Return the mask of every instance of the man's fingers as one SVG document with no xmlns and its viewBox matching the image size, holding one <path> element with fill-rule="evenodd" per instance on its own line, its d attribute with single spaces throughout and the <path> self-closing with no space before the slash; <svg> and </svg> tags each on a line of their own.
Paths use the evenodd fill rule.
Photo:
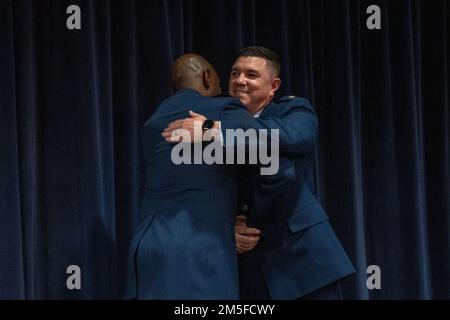
<svg viewBox="0 0 450 320">
<path fill-rule="evenodd" d="M 196 113 L 191 110 L 189 112 L 190 117 L 193 118 L 199 118 L 206 119 L 206 117 L 204 115 Z"/>
<path fill-rule="evenodd" d="M 177 120 L 170 123 L 169 124 L 164 130 L 165 131 L 172 131 L 178 128 L 180 128 L 183 122 L 183 119 L 179 119 L 181 120 Z"/>
<path fill-rule="evenodd" d="M 236 233 L 235 235 L 236 245 L 237 251 L 240 253 L 244 253 L 250 251 L 254 249 L 258 243 L 260 238 L 259 236 L 254 237 L 252 236 L 246 236 Z"/>
<path fill-rule="evenodd" d="M 257 244 L 260 238 L 261 237 L 253 237 L 245 236 L 238 234 L 235 235 L 236 239 L 236 243 L 238 243 L 244 246 L 255 245 Z"/>
<path fill-rule="evenodd" d="M 177 135 L 175 130 L 171 131 L 169 131 L 161 133 L 161 134 L 166 141 L 170 143 L 181 142 L 183 141 L 183 135 Z"/>
<path fill-rule="evenodd" d="M 235 218 L 235 225 L 238 226 L 242 226 L 246 227 L 247 225 L 247 217 L 244 215 L 237 215 Z"/>
<path fill-rule="evenodd" d="M 167 138 L 170 138 L 172 134 L 173 131 L 165 131 L 161 134 L 167 141 Z"/>
<path fill-rule="evenodd" d="M 171 130 L 173 131 L 165 131 L 161 133 L 161 134 L 166 140 L 171 138 L 171 137 L 175 130 Z"/>
<path fill-rule="evenodd" d="M 258 242 L 246 244 L 241 242 L 236 242 L 236 245 L 243 250 L 250 250 L 257 246 L 258 244 Z"/>
<path fill-rule="evenodd" d="M 249 251 L 255 248 L 253 247 L 255 246 L 249 247 L 243 246 L 241 245 L 237 245 L 236 247 L 240 253 L 248 252 Z"/>
<path fill-rule="evenodd" d="M 240 244 L 236 246 L 241 250 L 245 251 L 249 251 L 255 248 L 257 246 L 255 245 L 244 245 Z"/>
<path fill-rule="evenodd" d="M 172 122 L 168 124 L 168 125 L 164 130 L 164 132 L 170 132 L 176 130 L 176 129 L 187 128 L 191 127 L 191 120 L 190 118 L 186 118 L 184 119 L 180 119 Z M 186 122 L 186 126 L 185 124 Z"/>
<path fill-rule="evenodd" d="M 237 250 L 239 253 L 243 253 L 248 252 L 254 249 L 255 246 L 243 246 L 239 244 L 236 245 Z"/>
<path fill-rule="evenodd" d="M 191 118 L 192 118 L 198 117 L 203 116 L 192 111 L 189 111 L 189 114 Z"/>
<path fill-rule="evenodd" d="M 242 235 L 255 236 L 259 236 L 261 233 L 262 232 L 258 229 L 244 226 L 240 225 L 236 225 L 235 228 L 235 232 L 240 234 Z"/>
<path fill-rule="evenodd" d="M 259 240 L 260 238 L 260 236 L 258 235 L 247 235 L 236 232 L 235 234 L 236 238 L 237 239 L 241 240 L 241 239 L 246 242 L 253 241 L 253 239 Z"/>
</svg>

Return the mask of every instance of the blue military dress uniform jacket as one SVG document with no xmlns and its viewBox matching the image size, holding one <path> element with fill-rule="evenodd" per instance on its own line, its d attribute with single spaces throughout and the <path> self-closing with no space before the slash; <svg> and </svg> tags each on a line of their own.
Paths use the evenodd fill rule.
<svg viewBox="0 0 450 320">
<path fill-rule="evenodd" d="M 238 271 L 236 249 L 234 239 L 234 217 L 237 206 L 237 173 L 235 167 L 223 165 L 189 164 L 175 165 L 171 159 L 171 152 L 174 145 L 166 142 L 161 135 L 165 127 L 174 120 L 188 117 L 189 110 L 205 115 L 210 119 L 226 119 L 230 116 L 237 116 L 247 112 L 239 102 L 231 98 L 207 98 L 192 90 L 182 90 L 161 103 L 159 107 L 144 125 L 142 135 L 145 165 L 145 181 L 144 194 L 140 207 L 138 225 L 130 246 L 127 286 L 123 298 L 133 299 L 238 299 Z"/>
<path fill-rule="evenodd" d="M 262 270 L 262 279 L 271 299 L 293 299 L 298 298 L 346 277 L 355 272 L 352 264 L 330 224 L 327 215 L 314 194 L 313 179 L 314 152 L 318 137 L 318 126 L 316 114 L 308 100 L 291 96 L 282 98 L 278 103 L 270 103 L 257 118 L 244 117 L 239 119 L 222 121 L 222 130 L 234 128 L 279 129 L 280 164 L 278 173 L 271 176 L 261 176 L 258 167 L 250 167 L 246 193 L 252 195 L 247 199 L 249 220 L 249 224 L 262 230 L 262 240 L 250 255 L 256 255 L 256 264 L 244 266 L 251 269 L 244 273 L 250 277 L 258 270 Z M 258 286 L 247 279 L 241 279 L 241 283 Z"/>
</svg>

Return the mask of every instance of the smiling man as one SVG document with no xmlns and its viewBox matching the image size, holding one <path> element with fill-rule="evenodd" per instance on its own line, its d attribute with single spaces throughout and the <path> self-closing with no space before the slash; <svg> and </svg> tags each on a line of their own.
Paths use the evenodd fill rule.
<svg viewBox="0 0 450 320">
<path fill-rule="evenodd" d="M 240 56 L 233 65 L 230 75 L 229 84 L 229 94 L 239 99 L 245 105 L 247 110 L 254 115 L 258 113 L 271 102 L 280 86 L 281 81 L 278 76 L 280 72 L 280 65 L 277 55 L 272 55 L 262 48 L 260 49 L 270 59 L 265 59 L 261 57 L 253 56 Z"/>
<path fill-rule="evenodd" d="M 218 121 L 214 121 L 214 127 L 221 130 L 225 147 L 230 143 L 226 139 L 226 130 L 237 129 L 260 131 L 265 128 L 270 136 L 272 130 L 277 130 L 279 135 L 279 169 L 275 175 L 260 175 L 254 166 L 248 166 L 242 177 L 244 187 L 240 190 L 242 207 L 247 217 L 239 216 L 236 222 L 236 238 L 237 248 L 240 253 L 240 299 L 340 299 L 339 281 L 355 272 L 353 266 L 329 223 L 327 215 L 314 194 L 313 170 L 314 166 L 314 152 L 318 138 L 318 122 L 314 109 L 308 100 L 292 96 L 284 97 L 277 103 L 271 102 L 281 83 L 279 76 L 280 68 L 280 61 L 277 55 L 269 49 L 253 46 L 240 50 L 231 70 L 229 82 L 229 92 L 231 96 L 239 98 L 250 114 L 241 117 Z M 171 123 L 163 134 L 168 142 L 174 129 L 181 128 L 191 130 L 195 122 L 207 120 L 203 115 L 191 113 L 191 117 Z M 261 230 L 261 240 L 247 233 L 247 225 Z"/>
</svg>

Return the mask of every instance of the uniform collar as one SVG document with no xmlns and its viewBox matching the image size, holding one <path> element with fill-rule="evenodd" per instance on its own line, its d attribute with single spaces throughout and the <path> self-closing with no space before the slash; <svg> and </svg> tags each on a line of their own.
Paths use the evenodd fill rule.
<svg viewBox="0 0 450 320">
<path fill-rule="evenodd" d="M 261 113 L 266 109 L 264 108 L 260 110 L 254 114 L 253 113 L 253 117 L 257 118 L 258 117 L 259 117 Z"/>
<path fill-rule="evenodd" d="M 272 102 L 270 102 L 265 108 L 261 110 L 258 116 L 258 117 L 262 117 L 270 115 L 270 114 L 274 109 L 275 111 L 276 103 Z"/>
</svg>

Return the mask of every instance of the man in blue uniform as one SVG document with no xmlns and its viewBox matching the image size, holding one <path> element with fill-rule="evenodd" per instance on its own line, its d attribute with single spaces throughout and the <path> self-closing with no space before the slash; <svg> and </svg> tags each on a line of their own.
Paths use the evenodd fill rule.
<svg viewBox="0 0 450 320">
<path fill-rule="evenodd" d="M 311 104 L 305 99 L 294 97 L 283 97 L 277 105 L 272 100 L 281 83 L 279 76 L 280 64 L 278 56 L 268 49 L 261 47 L 248 47 L 240 51 L 231 71 L 229 86 L 230 95 L 239 98 L 251 115 L 229 120 L 215 121 L 215 127 L 222 130 L 225 145 L 227 144 L 225 130 L 230 129 L 269 129 L 279 129 L 280 170 L 274 175 L 264 176 L 249 166 L 245 188 L 240 192 L 246 195 L 244 207 L 249 209 L 246 213 L 249 221 L 238 219 L 236 236 L 238 249 L 242 254 L 240 258 L 240 282 L 242 299 L 296 299 L 301 297 L 315 299 L 340 299 L 338 281 L 355 272 L 353 266 L 332 229 L 327 216 L 314 194 L 313 179 L 313 155 L 318 137 L 318 128 L 317 117 Z M 165 130 L 166 138 L 177 128 L 190 128 L 190 121 L 205 120 L 199 115 L 192 115 L 191 119 L 185 119 L 173 123 Z M 259 238 L 246 230 L 247 224 L 261 230 L 261 241 L 257 244 Z"/>
<path fill-rule="evenodd" d="M 234 239 L 234 221 L 237 204 L 237 173 L 235 167 L 228 166 L 200 164 L 192 165 L 187 164 L 175 165 L 171 158 L 173 144 L 166 143 L 160 132 L 173 120 L 188 116 L 189 109 L 204 114 L 213 119 L 227 119 L 230 113 L 236 116 L 248 113 L 236 98 L 209 98 L 221 94 L 218 77 L 213 67 L 202 57 L 192 54 L 180 56 L 173 64 L 171 78 L 176 94 L 163 101 L 144 125 L 142 134 L 145 163 L 145 180 L 144 195 L 140 207 L 138 225 L 130 246 L 130 252 L 127 285 L 124 298 L 129 299 L 239 299 L 237 256 Z"/>
</svg>

